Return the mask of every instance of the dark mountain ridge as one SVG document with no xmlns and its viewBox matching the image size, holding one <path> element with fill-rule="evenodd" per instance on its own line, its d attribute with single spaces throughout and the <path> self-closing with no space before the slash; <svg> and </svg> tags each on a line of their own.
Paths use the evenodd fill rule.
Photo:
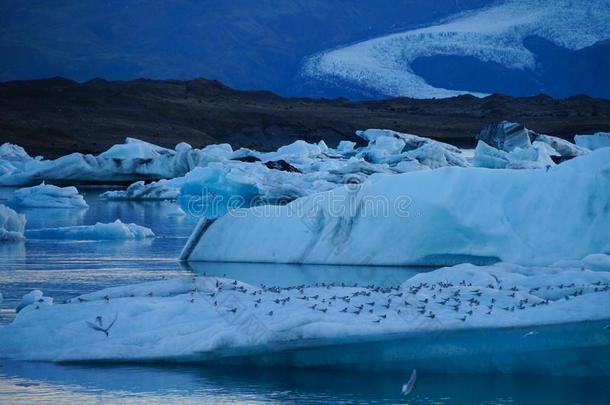
<svg viewBox="0 0 610 405">
<path fill-rule="evenodd" d="M 0 141 L 19 144 L 32 154 L 40 154 L 49 158 L 76 151 L 98 153 L 130 136 L 170 147 L 183 140 L 198 148 L 207 144 L 227 142 L 234 147 L 249 147 L 267 151 L 301 138 L 310 142 L 324 140 L 332 147 L 341 139 L 357 140 L 354 130 L 370 128 L 386 128 L 444 140 L 452 143 L 474 145 L 474 136 L 489 123 L 504 119 L 520 122 L 536 131 L 571 139 L 574 134 L 610 130 L 610 100 L 579 96 L 558 100 L 545 95 L 517 98 L 495 94 L 482 99 L 467 95 L 448 99 L 427 100 L 403 98 L 369 101 L 352 101 L 345 99 L 284 98 L 268 91 L 238 91 L 214 80 L 198 79 L 185 81 L 140 79 L 129 81 L 110 81 L 95 79 L 82 83 L 58 77 L 48 79 L 0 83 Z"/>
</svg>

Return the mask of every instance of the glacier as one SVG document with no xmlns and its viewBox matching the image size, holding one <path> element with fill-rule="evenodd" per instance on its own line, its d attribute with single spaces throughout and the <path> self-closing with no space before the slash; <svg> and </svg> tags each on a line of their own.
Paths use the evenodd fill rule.
<svg viewBox="0 0 610 405">
<path fill-rule="evenodd" d="M 79 296 L 60 303 L 36 290 L 25 296 L 15 321 L 0 329 L 0 356 L 5 358 L 51 361 L 155 361 L 302 367 L 323 367 L 355 370 L 400 371 L 412 368 L 433 372 L 521 372 L 578 375 L 610 375 L 610 256 L 598 255 L 595 259 L 531 267 L 502 263 L 485 266 L 464 264 L 414 275 L 395 287 L 325 284 L 287 286 L 251 285 L 237 280 L 203 275 L 155 281 L 106 289 Z M 589 268 L 589 261 L 599 264 L 595 270 Z"/>
<path fill-rule="evenodd" d="M 0 204 L 0 242 L 15 241 L 24 240 L 24 232 L 26 221 L 24 214 L 19 214 L 12 209 L 4 205 Z"/>
<path fill-rule="evenodd" d="M 610 252 L 610 149 L 602 148 L 545 170 L 523 170 L 450 167 L 391 175 L 377 174 L 369 176 L 365 183 L 346 185 L 329 191 L 301 198 L 283 206 L 262 206 L 235 209 L 215 220 L 202 219 L 181 256 L 185 260 L 363 265 L 444 265 L 465 262 L 483 262 L 504 261 L 521 264 L 548 264 L 558 260 L 581 259 L 589 254 Z"/>
<path fill-rule="evenodd" d="M 68 187 L 59 187 L 52 185 L 43 183 L 37 186 L 19 189 L 14 192 L 13 197 L 8 203 L 13 206 L 28 208 L 88 208 L 87 204 L 76 188 L 72 186 Z"/>
<path fill-rule="evenodd" d="M 507 0 L 495 2 L 486 8 L 460 14 L 438 24 L 388 35 L 313 55 L 302 66 L 302 76 L 329 82 L 346 82 L 390 97 L 435 98 L 446 98 L 468 93 L 479 96 L 484 94 L 462 90 L 453 90 L 434 87 L 413 72 L 410 64 L 419 57 L 442 55 L 471 56 L 485 62 L 494 62 L 509 68 L 536 70 L 535 55 L 522 44 L 525 37 L 538 36 L 570 49 L 582 49 L 610 36 L 610 27 L 607 23 L 610 12 L 610 2 L 605 0 Z"/>
<path fill-rule="evenodd" d="M 150 238 L 155 236 L 152 230 L 146 227 L 131 223 L 127 224 L 118 219 L 111 223 L 97 223 L 93 225 L 83 225 L 51 228 L 29 229 L 25 231 L 26 237 L 30 239 L 60 239 L 83 240 L 112 240 L 141 239 Z"/>
</svg>

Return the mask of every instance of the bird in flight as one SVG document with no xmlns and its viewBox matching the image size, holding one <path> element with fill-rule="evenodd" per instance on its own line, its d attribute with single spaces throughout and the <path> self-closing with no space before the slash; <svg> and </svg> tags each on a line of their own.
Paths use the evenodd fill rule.
<svg viewBox="0 0 610 405">
<path fill-rule="evenodd" d="M 409 395 L 416 385 L 417 374 L 416 369 L 413 369 L 413 370 L 409 379 L 402 387 L 402 394 L 406 396 L 407 395 Z"/>
<path fill-rule="evenodd" d="M 102 316 L 97 316 L 95 320 L 95 323 L 88 321 L 86 321 L 87 325 L 94 330 L 99 331 L 105 333 L 106 336 L 109 336 L 109 331 L 115 323 L 118 317 L 118 313 L 115 313 L 115 316 L 112 322 L 105 328 L 104 329 Z"/>
</svg>

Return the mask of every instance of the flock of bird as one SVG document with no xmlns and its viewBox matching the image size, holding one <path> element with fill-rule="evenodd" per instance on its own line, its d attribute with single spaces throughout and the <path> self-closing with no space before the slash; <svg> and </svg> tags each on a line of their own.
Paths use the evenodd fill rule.
<svg viewBox="0 0 610 405">
<path fill-rule="evenodd" d="M 464 280 L 457 282 L 438 281 L 434 282 L 422 282 L 412 285 L 386 287 L 372 284 L 362 286 L 339 283 L 319 283 L 285 287 L 266 285 L 253 286 L 234 280 L 204 275 L 200 277 L 193 277 L 176 288 L 166 291 L 153 288 L 146 290 L 146 283 L 136 289 L 111 289 L 93 296 L 80 296 L 65 303 L 83 303 L 97 298 L 109 302 L 115 298 L 143 296 L 156 298 L 185 296 L 188 303 L 212 306 L 219 315 L 236 316 L 243 312 L 256 313 L 263 319 L 309 312 L 313 314 L 356 317 L 363 322 L 381 324 L 391 321 L 445 321 L 452 320 L 465 323 L 474 316 L 492 317 L 498 313 L 519 311 L 549 305 L 562 300 L 570 300 L 586 293 L 601 293 L 610 291 L 610 282 L 604 281 L 582 284 L 576 283 L 527 287 L 516 285 L 505 285 L 499 280 L 494 284 L 483 286 Z M 91 328 L 108 334 L 109 330 L 93 323 L 87 322 Z"/>
</svg>

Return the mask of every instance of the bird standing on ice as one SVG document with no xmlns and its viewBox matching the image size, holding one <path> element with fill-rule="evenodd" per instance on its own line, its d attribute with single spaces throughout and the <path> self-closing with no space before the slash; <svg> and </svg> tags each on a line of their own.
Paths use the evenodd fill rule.
<svg viewBox="0 0 610 405">
<path fill-rule="evenodd" d="M 416 385 L 417 374 L 416 369 L 413 369 L 413 370 L 409 379 L 407 383 L 403 384 L 402 389 L 402 394 L 406 396 L 407 395 L 409 395 Z"/>
</svg>

